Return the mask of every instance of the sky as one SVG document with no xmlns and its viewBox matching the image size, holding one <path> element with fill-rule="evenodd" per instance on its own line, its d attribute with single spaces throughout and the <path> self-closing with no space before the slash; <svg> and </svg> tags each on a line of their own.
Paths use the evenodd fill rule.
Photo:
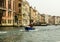
<svg viewBox="0 0 60 42">
<path fill-rule="evenodd" d="M 48 14 L 54 16 L 60 16 L 60 0 L 26 0 L 29 2 L 30 6 L 34 7 L 32 8 L 36 7 L 36 9 L 39 13 L 44 14 Z"/>
</svg>

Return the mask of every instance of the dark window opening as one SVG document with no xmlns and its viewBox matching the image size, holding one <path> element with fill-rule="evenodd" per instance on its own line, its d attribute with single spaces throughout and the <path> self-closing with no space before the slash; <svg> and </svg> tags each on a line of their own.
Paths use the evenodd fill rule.
<svg viewBox="0 0 60 42">
<path fill-rule="evenodd" d="M 21 9 L 19 9 L 19 13 L 21 13 Z"/>
<path fill-rule="evenodd" d="M 19 17 L 15 16 L 15 22 L 18 22 L 18 18 Z"/>
<path fill-rule="evenodd" d="M 8 0 L 8 8 L 11 9 L 11 0 Z"/>
<path fill-rule="evenodd" d="M 18 6 L 21 7 L 21 4 L 19 2 Z"/>
<path fill-rule="evenodd" d="M 1 11 L 0 9 L 0 24 L 1 24 L 3 13 L 2 9 Z"/>
<path fill-rule="evenodd" d="M 6 0 L 0 0 L 0 7 L 6 7 Z"/>
</svg>

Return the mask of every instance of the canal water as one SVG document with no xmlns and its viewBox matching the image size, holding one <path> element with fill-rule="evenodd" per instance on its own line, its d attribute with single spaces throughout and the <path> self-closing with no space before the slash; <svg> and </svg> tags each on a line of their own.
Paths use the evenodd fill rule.
<svg viewBox="0 0 60 42">
<path fill-rule="evenodd" d="M 34 31 L 28 31 L 30 32 L 25 31 L 21 31 L 25 29 L 21 29 L 24 27 L 0 27 L 1 28 L 14 28 L 16 29 L 13 29 L 9 30 L 11 29 L 3 30 L 1 29 L 0 34 L 0 42 L 60 42 L 60 26 L 35 26 L 34 28 L 38 29 Z"/>
</svg>

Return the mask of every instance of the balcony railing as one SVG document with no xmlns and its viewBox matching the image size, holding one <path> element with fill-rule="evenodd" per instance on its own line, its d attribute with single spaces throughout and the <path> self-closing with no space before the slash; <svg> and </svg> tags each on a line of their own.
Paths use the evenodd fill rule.
<svg viewBox="0 0 60 42">
<path fill-rule="evenodd" d="M 6 8 L 0 7 L 1 10 L 6 10 Z"/>
</svg>

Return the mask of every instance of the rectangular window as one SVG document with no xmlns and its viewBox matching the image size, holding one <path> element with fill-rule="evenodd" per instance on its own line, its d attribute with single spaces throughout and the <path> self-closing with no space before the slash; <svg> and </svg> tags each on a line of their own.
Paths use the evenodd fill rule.
<svg viewBox="0 0 60 42">
<path fill-rule="evenodd" d="M 6 11 L 3 11 L 3 17 L 7 16 L 6 15 Z"/>
<path fill-rule="evenodd" d="M 0 9 L 0 24 L 1 24 L 3 13 L 2 9 L 1 11 Z"/>
<path fill-rule="evenodd" d="M 21 4 L 19 2 L 18 7 L 21 7 Z"/>
<path fill-rule="evenodd" d="M 4 23 L 5 25 L 6 21 L 7 20 L 2 19 L 2 23 Z"/>
<path fill-rule="evenodd" d="M 15 1 L 13 1 L 13 10 L 15 10 Z"/>
<path fill-rule="evenodd" d="M 4 0 L 4 8 L 6 8 L 6 0 Z"/>
<path fill-rule="evenodd" d="M 11 9 L 11 0 L 8 0 L 8 8 Z"/>
<path fill-rule="evenodd" d="M 26 23 L 28 21 L 25 19 L 22 20 Z"/>
<path fill-rule="evenodd" d="M 8 23 L 11 24 L 11 20 L 8 20 Z"/>
<path fill-rule="evenodd" d="M 23 6 L 25 6 L 25 2 L 23 2 Z"/>
<path fill-rule="evenodd" d="M 2 7 L 3 2 L 4 1 L 0 0 L 0 7 Z"/>
<path fill-rule="evenodd" d="M 8 17 L 11 17 L 11 11 L 8 12 Z"/>
<path fill-rule="evenodd" d="M 21 13 L 21 9 L 19 9 L 19 13 Z"/>
<path fill-rule="evenodd" d="M 21 23 L 21 20 L 19 20 L 19 23 Z"/>
<path fill-rule="evenodd" d="M 0 0 L 0 7 L 1 7 L 5 8 L 6 6 L 6 0 Z"/>
</svg>

